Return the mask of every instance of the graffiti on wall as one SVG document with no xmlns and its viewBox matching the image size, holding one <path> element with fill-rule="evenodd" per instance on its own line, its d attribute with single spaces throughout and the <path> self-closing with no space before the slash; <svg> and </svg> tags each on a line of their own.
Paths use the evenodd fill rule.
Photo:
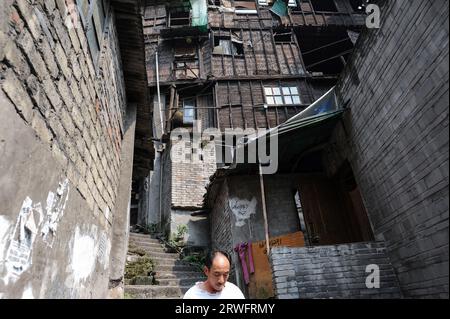
<svg viewBox="0 0 450 319">
<path fill-rule="evenodd" d="M 249 219 L 252 215 L 256 213 L 257 200 L 254 196 L 250 201 L 245 199 L 234 198 L 230 198 L 229 202 L 229 206 L 234 215 L 236 219 L 235 226 L 241 227 L 245 225 L 247 219 Z"/>
<path fill-rule="evenodd" d="M 50 190 L 47 197 L 46 207 L 45 210 L 40 202 L 34 202 L 28 195 L 23 202 L 18 215 L 15 225 L 12 230 L 9 226 L 9 222 L 3 217 L 0 221 L 0 257 L 5 257 L 0 259 L 0 273 L 7 271 L 3 278 L 3 282 L 7 285 L 11 282 L 13 282 L 24 272 L 29 268 L 32 263 L 32 252 L 34 243 L 37 237 L 40 233 L 46 243 L 51 247 L 56 233 L 57 226 L 63 214 L 69 194 L 69 183 L 67 179 L 60 183 L 55 194 Z"/>
</svg>

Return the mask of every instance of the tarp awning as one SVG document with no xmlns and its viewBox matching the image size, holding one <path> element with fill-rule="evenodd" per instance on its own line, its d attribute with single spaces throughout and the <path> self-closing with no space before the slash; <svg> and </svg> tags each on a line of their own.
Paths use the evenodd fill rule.
<svg viewBox="0 0 450 319">
<path fill-rule="evenodd" d="M 338 104 L 334 88 L 333 88 L 303 111 L 291 118 L 287 121 L 261 135 L 247 138 L 247 141 L 237 147 L 244 147 L 248 150 L 250 144 L 253 143 L 261 142 L 264 136 L 268 140 L 277 136 L 278 140 L 278 161 L 280 170 L 287 170 L 297 162 L 300 157 L 308 151 L 327 142 L 329 139 L 335 126 L 341 118 L 345 109 Z M 238 163 L 231 167 L 235 169 L 248 169 L 248 163 Z"/>
</svg>

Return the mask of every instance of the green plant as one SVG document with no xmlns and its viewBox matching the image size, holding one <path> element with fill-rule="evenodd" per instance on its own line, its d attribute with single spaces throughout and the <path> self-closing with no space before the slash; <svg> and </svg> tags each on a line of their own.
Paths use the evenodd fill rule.
<svg viewBox="0 0 450 319">
<path fill-rule="evenodd" d="M 190 255 L 185 256 L 182 260 L 194 266 L 201 271 L 203 271 L 203 268 L 205 264 L 206 258 L 206 257 L 205 253 L 193 253 Z"/>
<path fill-rule="evenodd" d="M 149 256 L 145 255 L 141 257 L 140 257 L 135 261 L 131 262 L 127 262 L 125 269 L 125 276 L 124 274 L 125 279 L 132 279 L 136 277 L 143 276 L 149 276 L 152 274 L 154 267 L 154 262 Z"/>
<path fill-rule="evenodd" d="M 183 224 L 182 225 L 178 225 L 177 228 L 177 236 L 181 238 L 182 237 L 188 232 L 188 228 L 187 225 Z"/>
<path fill-rule="evenodd" d="M 128 249 L 128 253 L 131 254 L 135 254 L 140 256 L 144 256 L 146 255 L 146 251 L 143 249 L 136 246 L 132 244 L 130 244 Z"/>
<path fill-rule="evenodd" d="M 158 224 L 155 224 L 151 223 L 153 224 L 142 225 L 136 224 L 135 227 L 145 234 L 153 234 L 158 232 Z"/>
</svg>

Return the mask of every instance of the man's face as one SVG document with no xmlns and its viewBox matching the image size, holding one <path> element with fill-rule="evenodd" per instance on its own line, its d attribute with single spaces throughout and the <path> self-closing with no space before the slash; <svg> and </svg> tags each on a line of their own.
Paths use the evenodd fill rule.
<svg viewBox="0 0 450 319">
<path fill-rule="evenodd" d="M 210 287 L 217 292 L 222 291 L 228 278 L 230 270 L 230 264 L 228 260 L 224 255 L 220 254 L 216 254 L 213 260 L 211 268 L 209 269 L 205 266 L 204 271 L 207 277 L 207 281 Z"/>
</svg>

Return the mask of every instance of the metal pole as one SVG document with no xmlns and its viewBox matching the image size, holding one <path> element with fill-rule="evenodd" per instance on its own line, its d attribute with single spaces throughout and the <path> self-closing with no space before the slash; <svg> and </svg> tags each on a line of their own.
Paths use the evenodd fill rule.
<svg viewBox="0 0 450 319">
<path fill-rule="evenodd" d="M 267 214 L 266 207 L 265 192 L 263 176 L 262 172 L 261 163 L 259 163 L 259 175 L 261 191 L 262 203 L 264 221 L 265 231 L 266 245 L 267 255 L 269 256 L 270 249 L 269 234 L 269 230 Z"/>
<path fill-rule="evenodd" d="M 164 129 L 162 112 L 161 101 L 160 89 L 159 70 L 159 64 L 158 51 L 156 51 L 155 57 L 156 69 L 156 73 L 157 89 L 158 105 L 160 116 L 161 133 L 163 136 L 164 132 Z"/>
</svg>

